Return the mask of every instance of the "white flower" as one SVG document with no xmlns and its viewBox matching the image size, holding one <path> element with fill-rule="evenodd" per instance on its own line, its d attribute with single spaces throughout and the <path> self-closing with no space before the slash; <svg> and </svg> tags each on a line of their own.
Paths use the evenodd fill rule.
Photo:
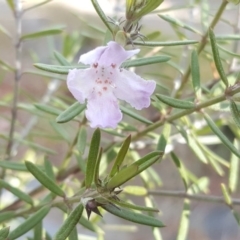
<svg viewBox="0 0 240 240">
<path fill-rule="evenodd" d="M 118 99 L 126 101 L 133 107 L 139 110 L 150 106 L 150 95 L 154 92 L 156 85 L 155 81 L 151 80 L 147 81 L 143 79 L 139 76 L 132 72 L 124 69 L 119 66 L 127 59 L 138 53 L 140 50 L 138 49 L 126 51 L 122 46 L 115 42 L 111 41 L 105 46 L 99 47 L 87 53 L 80 56 L 79 62 L 91 65 L 86 69 L 76 69 L 70 70 L 67 79 L 67 85 L 69 90 L 72 94 L 80 103 L 84 103 L 87 98 L 87 108 L 85 113 L 87 118 L 90 122 L 90 127 L 111 128 L 115 128 L 122 118 L 122 114 L 119 108 Z"/>
</svg>

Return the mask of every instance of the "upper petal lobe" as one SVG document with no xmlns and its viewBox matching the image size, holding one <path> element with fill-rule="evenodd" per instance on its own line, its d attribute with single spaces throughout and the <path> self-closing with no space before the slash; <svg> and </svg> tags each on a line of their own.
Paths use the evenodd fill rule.
<svg viewBox="0 0 240 240">
<path fill-rule="evenodd" d="M 91 65 L 98 62 L 100 58 L 104 52 L 106 50 L 107 46 L 100 46 L 102 47 L 98 47 L 86 53 L 81 55 L 79 61 L 79 62 L 83 62 L 82 63 L 87 65 L 89 64 Z"/>
<path fill-rule="evenodd" d="M 92 65 L 92 64 L 97 63 L 101 65 L 101 66 L 105 66 L 107 67 L 112 65 L 116 65 L 118 67 L 127 59 L 138 53 L 140 51 L 139 49 L 131 50 L 126 51 L 122 46 L 117 43 L 113 41 L 110 41 L 107 46 L 102 47 L 98 47 L 91 51 L 80 56 L 79 62 Z"/>
<path fill-rule="evenodd" d="M 113 64 L 117 66 L 118 67 L 127 59 L 138 53 L 140 50 L 141 49 L 130 50 L 126 51 L 122 46 L 117 43 L 113 41 L 110 41 L 108 44 L 106 49 L 101 56 L 99 60 L 99 63 L 102 65 L 106 66 L 110 66 Z"/>
</svg>

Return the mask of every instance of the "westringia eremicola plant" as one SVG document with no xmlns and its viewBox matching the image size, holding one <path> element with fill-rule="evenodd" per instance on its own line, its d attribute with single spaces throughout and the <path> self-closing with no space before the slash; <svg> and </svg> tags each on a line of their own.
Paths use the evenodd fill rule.
<svg viewBox="0 0 240 240">
<path fill-rule="evenodd" d="M 71 30 L 59 25 L 33 32 L 28 31 L 25 16 L 33 9 L 47 8 L 52 0 L 36 3 L 18 0 L 7 0 L 4 6 L 10 9 L 16 25 L 14 33 L 0 15 L 0 44 L 3 54 L 6 48 L 4 38 L 11 39 L 15 64 L 8 63 L 0 50 L 0 71 L 2 122 L 10 128 L 1 127 L 1 162 L 0 240 L 26 239 L 41 240 L 45 239 L 68 240 L 84 239 L 91 236 L 83 236 L 83 228 L 88 229 L 94 239 L 111 239 L 109 229 L 114 227 L 114 235 L 118 240 L 123 238 L 122 232 L 132 234 L 132 238 L 141 239 L 136 233 L 130 233 L 137 227 L 142 238 L 153 239 L 220 239 L 224 236 L 229 239 L 239 239 L 240 235 L 235 230 L 240 223 L 239 211 L 236 206 L 240 204 L 239 192 L 240 124 L 239 96 L 240 92 L 239 71 L 239 24 L 240 18 L 239 1 L 189 1 L 151 0 L 134 0 L 116 1 L 116 6 L 110 17 L 105 11 L 103 1 L 92 0 L 85 3 L 91 3 L 94 10 L 94 17 L 85 16 L 75 11 L 74 16 L 78 21 L 77 29 L 72 21 Z M 201 205 L 203 201 L 213 203 L 211 208 L 225 206 L 231 217 L 228 224 Z M 35 47 L 30 50 L 28 44 L 34 37 L 44 48 L 44 55 Z M 41 89 L 37 83 L 39 76 L 48 84 L 45 94 Z M 25 54 L 32 56 L 34 67 L 26 69 Z M 120 218 L 124 225 L 110 222 L 109 214 Z M 220 233 L 214 230 L 215 222 L 223 235 L 211 236 L 211 230 Z M 228 10 L 237 15 L 237 20 L 229 19 Z M 205 214 L 206 219 L 202 225 L 197 217 Z M 54 212 L 63 213 L 60 224 Z M 77 1 L 77 5 L 84 11 L 84 1 Z M 14 79 L 14 85 L 8 85 L 11 79 L 4 81 L 6 77 Z M 143 225 L 147 226 L 152 232 L 144 230 Z M 136 196 L 142 204 L 135 204 Z M 62 51 L 57 51 L 60 42 Z M 192 201 L 199 201 L 197 207 Z M 170 27 L 174 34 L 169 33 Z"/>
</svg>

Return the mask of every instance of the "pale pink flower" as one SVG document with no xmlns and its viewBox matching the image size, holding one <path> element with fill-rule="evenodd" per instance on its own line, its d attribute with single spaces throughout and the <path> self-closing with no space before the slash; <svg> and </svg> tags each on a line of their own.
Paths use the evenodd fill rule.
<svg viewBox="0 0 240 240">
<path fill-rule="evenodd" d="M 126 101 L 133 107 L 138 110 L 149 107 L 150 103 L 150 95 L 154 92 L 156 85 L 155 81 L 151 80 L 147 81 L 134 73 L 125 69 L 121 68 L 121 64 L 127 59 L 138 53 L 140 49 L 130 50 L 126 51 L 122 46 L 115 42 L 111 41 L 106 46 L 102 46 L 80 56 L 79 62 L 90 65 L 89 68 L 83 69 L 74 69 L 70 70 L 67 79 L 67 85 L 69 90 L 72 94 L 80 103 L 84 103 L 87 98 L 87 108 L 85 113 L 87 118 L 90 122 L 90 127 L 111 128 L 115 128 L 122 118 L 122 114 L 119 108 L 118 99 Z"/>
</svg>

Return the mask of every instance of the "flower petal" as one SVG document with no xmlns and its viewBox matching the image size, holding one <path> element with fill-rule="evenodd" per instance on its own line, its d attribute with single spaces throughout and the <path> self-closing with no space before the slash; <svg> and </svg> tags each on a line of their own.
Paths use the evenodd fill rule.
<svg viewBox="0 0 240 240">
<path fill-rule="evenodd" d="M 122 69 L 119 73 L 115 82 L 116 88 L 114 89 L 114 93 L 116 97 L 129 103 L 130 105 L 138 110 L 141 110 L 142 108 L 146 108 L 150 106 L 150 97 L 154 91 L 156 86 L 156 82 L 152 80 L 147 81 L 143 79 L 139 76 L 132 72 Z"/>
<path fill-rule="evenodd" d="M 116 67 L 118 67 L 127 59 L 138 53 L 141 50 L 139 49 L 131 50 L 127 51 L 120 45 L 117 43 L 113 41 L 110 41 L 107 46 L 107 47 L 101 56 L 98 63 L 103 66 L 107 66 L 116 65 Z"/>
<path fill-rule="evenodd" d="M 94 93 L 88 98 L 87 108 L 85 112 L 87 118 L 90 122 L 90 126 L 93 128 L 99 127 L 101 128 L 105 128 L 109 127 L 112 128 L 116 128 L 117 124 L 121 121 L 122 117 L 122 114 L 119 108 L 117 100 L 115 96 L 111 93 L 105 94 L 101 96 L 98 95 Z"/>
<path fill-rule="evenodd" d="M 91 64 L 97 63 L 104 52 L 108 47 L 106 46 L 100 46 L 102 47 L 98 47 L 86 53 L 81 55 L 79 61 L 79 62 L 83 62 L 82 63 L 87 65 L 88 64 L 93 65 Z"/>
<path fill-rule="evenodd" d="M 75 99 L 77 99 L 80 103 L 84 103 L 85 99 L 87 98 L 91 91 L 93 87 L 94 81 L 94 73 L 92 69 L 71 69 L 73 70 L 69 70 L 69 73 L 67 77 L 67 85 L 70 92 L 71 92 Z"/>
</svg>

